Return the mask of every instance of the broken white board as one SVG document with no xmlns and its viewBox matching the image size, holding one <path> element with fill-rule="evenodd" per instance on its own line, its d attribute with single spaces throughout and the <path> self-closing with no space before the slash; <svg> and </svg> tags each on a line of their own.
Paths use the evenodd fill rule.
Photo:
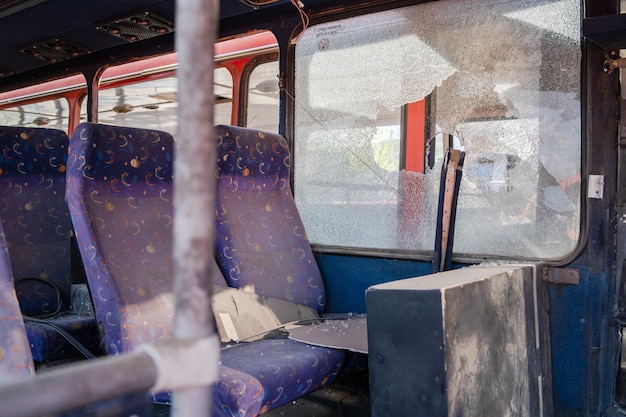
<svg viewBox="0 0 626 417">
<path fill-rule="evenodd" d="M 289 338 L 295 340 L 318 346 L 350 350 L 350 351 L 368 354 L 367 325 L 367 321 L 365 317 L 359 317 L 357 318 L 333 319 L 327 319 L 319 323 L 308 325 L 293 325 L 285 327 L 289 333 Z"/>
<path fill-rule="evenodd" d="M 285 324 L 294 322 L 319 318 L 316 310 L 310 307 L 271 297 L 265 296 L 242 290 L 233 288 L 214 286 L 214 293 L 212 297 L 212 306 L 221 342 L 240 341 L 254 341 L 262 338 L 273 330 L 281 328 Z"/>
</svg>

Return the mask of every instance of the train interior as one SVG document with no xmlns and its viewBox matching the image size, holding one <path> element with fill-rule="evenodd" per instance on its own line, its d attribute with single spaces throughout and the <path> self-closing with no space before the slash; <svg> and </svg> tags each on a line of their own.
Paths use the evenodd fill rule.
<svg viewBox="0 0 626 417">
<path fill-rule="evenodd" d="M 619 368 L 623 317 L 623 226 L 612 220 L 622 202 L 616 158 L 604 150 L 618 138 L 618 55 L 625 24 L 616 1 L 439 1 L 221 0 L 214 54 L 212 130 L 203 139 L 215 143 L 214 158 L 204 175 L 215 182 L 215 249 L 211 274 L 215 328 L 222 346 L 213 395 L 214 415 L 326 416 L 451 415 L 505 415 L 512 412 L 533 416 L 618 415 L 626 405 L 625 368 Z M 0 0 L 0 215 L 2 230 L 0 265 L 0 315 L 0 379 L 31 378 L 74 365 L 128 353 L 172 335 L 174 308 L 174 172 L 179 108 L 176 42 L 176 1 L 142 0 L 96 3 L 71 0 Z M 63 414 L 67 416 L 170 415 L 173 394 L 166 390 L 122 398 Z"/>
</svg>

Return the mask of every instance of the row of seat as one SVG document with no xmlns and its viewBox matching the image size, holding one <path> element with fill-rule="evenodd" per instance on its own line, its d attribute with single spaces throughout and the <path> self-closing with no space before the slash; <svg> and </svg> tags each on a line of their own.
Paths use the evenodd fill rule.
<svg viewBox="0 0 626 417">
<path fill-rule="evenodd" d="M 58 197 L 63 198 L 62 187 L 54 188 L 66 179 L 66 198 L 93 301 L 98 331 L 106 354 L 129 352 L 144 343 L 151 343 L 169 337 L 174 311 L 172 253 L 173 229 L 173 168 L 175 144 L 171 135 L 159 131 L 84 123 L 76 128 L 70 141 L 66 172 L 63 156 L 55 158 L 45 156 L 45 151 L 57 145 L 49 136 L 33 145 L 32 172 L 28 180 L 3 179 L 4 169 L 1 165 L 0 184 L 18 195 L 33 184 L 41 185 L 50 195 L 5 201 L 0 197 L 2 207 L 14 202 L 20 207 L 15 226 L 38 223 L 42 234 L 57 235 L 64 244 L 69 235 L 69 219 L 58 220 L 61 212 L 54 208 L 35 218 L 25 216 L 35 204 L 49 204 Z M 290 157 L 286 141 L 279 135 L 231 126 L 217 126 L 215 131 L 217 148 L 216 259 L 221 273 L 214 276 L 216 285 L 250 289 L 260 295 L 278 298 L 323 312 L 325 304 L 324 284 L 311 250 L 289 186 Z M 346 355 L 340 350 L 317 347 L 283 338 L 244 343 L 222 350 L 219 377 L 214 394 L 214 415 L 254 416 L 283 404 L 332 382 L 343 366 Z M 53 279 L 63 288 L 72 283 L 66 273 L 57 271 L 17 273 L 14 266 L 13 276 L 36 275 L 40 278 Z M 2 150 L 6 160 L 24 155 L 26 147 L 21 143 Z M 160 393 L 152 399 L 158 403 L 170 403 L 169 393 Z M 30 282 L 33 292 L 43 292 L 40 280 Z M 56 178 L 38 170 L 40 165 L 59 173 Z M 33 129 L 24 134 L 30 140 L 43 132 Z M 34 255 L 34 248 L 27 246 L 19 257 Z M 18 172 L 27 172 L 31 166 L 18 164 Z M 6 229 L 13 227 L 4 218 L 0 207 L 0 216 Z M 33 237 L 24 235 L 25 244 L 33 245 Z M 47 252 L 58 257 L 70 251 Z M 21 263 L 11 254 L 11 262 Z M 47 308 L 48 299 L 40 308 Z"/>
<path fill-rule="evenodd" d="M 98 351 L 99 342 L 94 315 L 81 314 L 71 311 L 72 261 L 72 229 L 70 217 L 65 199 L 66 181 L 66 165 L 68 154 L 69 139 L 65 132 L 55 129 L 11 127 L 0 127 L 0 217 L 6 236 L 13 276 L 22 313 L 33 318 L 44 318 L 69 333 L 91 351 Z M 76 349 L 51 326 L 38 322 L 28 321 L 26 327 L 34 360 L 39 363 L 59 360 L 78 355 Z"/>
</svg>

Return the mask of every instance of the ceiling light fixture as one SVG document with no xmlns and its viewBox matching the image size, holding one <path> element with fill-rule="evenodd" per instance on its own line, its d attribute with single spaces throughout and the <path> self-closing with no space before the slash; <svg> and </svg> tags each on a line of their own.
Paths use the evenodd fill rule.
<svg viewBox="0 0 626 417">
<path fill-rule="evenodd" d="M 53 38 L 30 46 L 23 49 L 20 51 L 33 57 L 54 63 L 90 53 L 90 51 L 86 49 L 57 38 Z"/>
<path fill-rule="evenodd" d="M 144 12 L 113 21 L 99 24 L 96 28 L 105 32 L 111 35 L 130 42 L 134 42 L 173 32 L 174 30 L 174 24 L 171 22 L 148 12 Z"/>
</svg>

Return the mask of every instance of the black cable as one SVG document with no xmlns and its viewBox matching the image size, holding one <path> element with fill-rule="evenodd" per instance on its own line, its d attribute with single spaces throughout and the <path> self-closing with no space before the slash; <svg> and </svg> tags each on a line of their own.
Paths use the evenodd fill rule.
<svg viewBox="0 0 626 417">
<path fill-rule="evenodd" d="M 73 346 L 88 360 L 96 360 L 95 356 L 75 338 L 59 325 L 49 320 L 60 312 L 62 308 L 62 295 L 60 287 L 52 281 L 34 277 L 24 277 L 15 281 L 15 287 L 17 288 L 18 284 L 25 281 L 36 281 L 52 287 L 56 294 L 57 304 L 56 308 L 53 312 L 40 314 L 33 316 L 23 315 L 24 322 L 36 323 L 46 325 L 57 331 L 57 333 Z"/>
<path fill-rule="evenodd" d="M 80 352 L 83 356 L 89 360 L 95 360 L 96 358 L 91 352 L 72 336 L 63 328 L 52 321 L 28 316 L 23 316 L 24 323 L 25 322 L 37 323 L 46 325 L 54 329 L 65 339 Z"/>
<path fill-rule="evenodd" d="M 26 281 L 34 281 L 39 282 L 50 287 L 55 291 L 56 295 L 56 300 L 57 304 L 56 309 L 52 312 L 39 314 L 33 317 L 42 319 L 54 316 L 60 312 L 62 308 L 62 292 L 59 286 L 55 283 L 49 280 L 44 279 L 35 277 L 25 277 L 19 279 L 15 281 L 15 285 L 16 293 L 19 284 Z"/>
</svg>

